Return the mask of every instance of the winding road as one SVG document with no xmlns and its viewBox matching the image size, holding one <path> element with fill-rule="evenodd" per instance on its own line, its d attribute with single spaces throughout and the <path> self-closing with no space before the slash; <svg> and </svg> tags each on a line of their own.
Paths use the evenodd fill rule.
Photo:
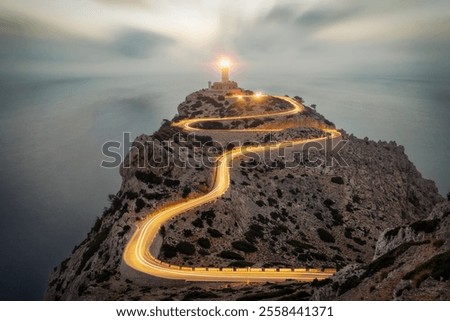
<svg viewBox="0 0 450 321">
<path fill-rule="evenodd" d="M 123 256 L 124 261 L 129 267 L 144 273 L 161 278 L 193 281 L 255 282 L 280 281 L 291 279 L 308 282 L 316 279 L 321 280 L 329 277 L 337 271 L 335 269 L 293 268 L 228 268 L 206 267 L 192 267 L 172 265 L 158 259 L 151 254 L 150 248 L 162 225 L 175 216 L 182 214 L 192 209 L 211 202 L 223 195 L 230 186 L 230 165 L 233 160 L 248 152 L 259 153 L 278 148 L 287 142 L 281 142 L 265 145 L 246 147 L 244 152 L 240 146 L 222 154 L 216 161 L 216 165 L 212 174 L 213 182 L 212 187 L 208 193 L 195 198 L 180 202 L 176 202 L 166 205 L 154 212 L 149 214 L 145 219 L 137 224 L 136 229 L 125 249 Z M 282 96 L 273 96 L 291 103 L 292 108 L 284 111 L 235 117 L 188 119 L 172 124 L 186 131 L 200 131 L 191 125 L 201 122 L 245 119 L 272 116 L 281 116 L 292 115 L 303 111 L 304 107 L 294 99 Z M 338 131 L 330 129 L 321 129 L 328 133 L 328 137 L 323 137 L 311 139 L 300 139 L 289 142 L 294 146 L 299 146 L 311 142 L 324 142 L 328 139 L 338 140 L 342 137 Z M 258 131 L 280 131 L 282 128 Z M 230 131 L 247 131 L 247 129 L 242 130 L 238 129 Z"/>
</svg>

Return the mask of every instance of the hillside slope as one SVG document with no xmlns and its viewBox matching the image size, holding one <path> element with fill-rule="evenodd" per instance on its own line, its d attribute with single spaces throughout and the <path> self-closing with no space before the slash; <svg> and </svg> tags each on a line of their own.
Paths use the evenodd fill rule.
<svg viewBox="0 0 450 321">
<path fill-rule="evenodd" d="M 323 150 L 310 149 L 296 154 L 276 155 L 261 162 L 249 158 L 236 160 L 231 171 L 231 187 L 225 195 L 212 203 L 192 210 L 166 223 L 160 234 L 159 244 L 161 260 L 180 265 L 224 266 L 335 267 L 342 270 L 335 277 L 361 274 L 363 269 L 370 265 L 374 255 L 380 256 L 393 247 L 391 239 L 384 241 L 387 229 L 402 231 L 411 223 L 424 220 L 436 204 L 443 202 L 433 182 L 424 179 L 408 159 L 403 148 L 392 142 L 374 142 L 367 139 L 359 139 L 342 131 L 346 143 L 337 155 L 329 155 Z M 111 205 L 96 222 L 84 241 L 51 274 L 45 298 L 49 300 L 224 299 L 248 299 L 262 287 L 270 290 L 274 298 L 326 298 L 359 299 L 361 293 L 356 290 L 366 283 L 360 282 L 345 296 L 337 289 L 327 290 L 326 282 L 312 285 L 288 282 L 272 285 L 256 284 L 252 285 L 211 283 L 189 283 L 158 279 L 133 271 L 122 262 L 123 250 L 133 232 L 135 222 L 168 202 L 195 197 L 209 190 L 213 158 L 226 149 L 240 144 L 316 137 L 325 135 L 319 128 L 333 128 L 333 124 L 309 107 L 296 116 L 270 117 L 270 112 L 287 109 L 282 102 L 271 96 L 257 102 L 239 101 L 232 97 L 206 97 L 202 91 L 191 94 L 178 108 L 179 114 L 173 121 L 191 117 L 228 116 L 269 113 L 258 120 L 213 124 L 221 129 L 266 129 L 280 123 L 287 128 L 272 135 L 258 131 L 233 135 L 220 132 L 210 134 L 203 126 L 195 138 L 166 121 L 155 134 L 138 136 L 120 169 L 123 180 L 119 192 L 111 197 Z M 429 256 L 411 261 L 411 269 L 448 247 L 447 237 L 438 249 L 430 239 Z M 378 275 L 373 274 L 365 278 L 373 281 Z M 448 224 L 443 216 L 439 224 Z M 389 298 L 376 291 L 380 298 Z M 410 299 L 400 295 L 394 298 Z"/>
</svg>

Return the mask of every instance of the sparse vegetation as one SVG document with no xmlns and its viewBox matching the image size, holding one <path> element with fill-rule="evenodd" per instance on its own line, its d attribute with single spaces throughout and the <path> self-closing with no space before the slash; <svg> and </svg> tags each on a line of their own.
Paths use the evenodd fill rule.
<svg viewBox="0 0 450 321">
<path fill-rule="evenodd" d="M 440 239 L 438 240 L 433 240 L 432 243 L 433 247 L 438 248 L 440 248 L 445 242 L 445 240 Z"/>
<path fill-rule="evenodd" d="M 196 218 L 193 222 L 192 220 L 192 225 L 198 228 L 203 228 L 204 226 L 203 221 L 202 219 L 198 217 L 199 218 Z"/>
<path fill-rule="evenodd" d="M 343 225 L 344 221 L 343 222 L 343 217 L 339 212 L 339 210 L 333 208 L 332 210 L 331 208 L 331 212 L 333 219 L 333 224 L 336 226 Z"/>
<path fill-rule="evenodd" d="M 145 183 L 150 184 L 161 184 L 162 182 L 162 178 L 151 172 L 145 173 L 147 172 L 137 171 L 136 171 L 135 175 L 137 179 Z"/>
<path fill-rule="evenodd" d="M 277 205 L 278 203 L 279 202 L 275 199 L 271 197 L 268 197 L 267 201 L 268 201 L 269 206 L 273 206 L 272 207 Z"/>
<path fill-rule="evenodd" d="M 198 127 L 204 129 L 215 130 L 219 130 L 228 129 L 228 126 L 224 126 L 223 123 L 216 121 L 206 121 L 208 122 L 204 122 L 198 123 Z"/>
<path fill-rule="evenodd" d="M 199 238 L 197 242 L 199 245 L 200 246 L 205 249 L 209 249 L 211 246 L 211 241 L 210 243 L 209 239 L 205 238 Z"/>
<path fill-rule="evenodd" d="M 216 216 L 214 211 L 213 209 L 209 209 L 211 210 L 203 211 L 201 214 L 201 219 L 206 221 L 207 224 L 211 227 L 213 224 L 213 220 L 214 220 Z"/>
<path fill-rule="evenodd" d="M 279 235 L 288 231 L 288 229 L 285 225 L 279 224 L 278 225 L 274 227 L 271 231 L 271 235 L 275 236 Z"/>
<path fill-rule="evenodd" d="M 179 180 L 166 178 L 165 180 L 164 178 L 164 185 L 166 185 L 166 186 L 171 188 L 178 187 L 180 183 L 180 181 Z"/>
<path fill-rule="evenodd" d="M 85 283 L 82 283 L 78 288 L 78 294 L 80 297 L 83 293 L 84 294 L 88 287 L 87 286 Z"/>
<path fill-rule="evenodd" d="M 251 243 L 255 243 L 257 238 L 263 238 L 264 234 L 264 232 L 263 234 L 264 229 L 261 225 L 255 224 L 251 224 L 248 231 L 244 233 L 244 237 L 245 236 L 247 241 Z"/>
<path fill-rule="evenodd" d="M 114 273 L 110 273 L 112 272 L 106 269 L 104 269 L 100 271 L 102 272 L 97 273 L 95 278 L 96 282 L 96 283 L 100 283 L 107 282 L 113 274 Z"/>
<path fill-rule="evenodd" d="M 254 202 L 260 207 L 267 205 L 261 200 L 258 200 Z"/>
<path fill-rule="evenodd" d="M 229 265 L 229 267 L 236 267 L 241 268 L 250 267 L 254 265 L 254 263 L 253 262 L 241 261 L 234 261 L 236 262 L 231 262 Z"/>
<path fill-rule="evenodd" d="M 328 258 L 325 254 L 318 252 L 310 252 L 309 255 L 314 259 L 320 261 L 327 261 L 328 259 Z"/>
<path fill-rule="evenodd" d="M 361 245 L 365 245 L 367 242 L 366 241 L 361 239 L 357 237 L 353 237 L 353 241 L 358 244 Z"/>
<path fill-rule="evenodd" d="M 316 279 L 315 279 L 311 282 L 311 286 L 316 287 L 321 287 L 325 285 L 329 284 L 333 281 L 329 278 L 321 280 L 320 281 Z"/>
<path fill-rule="evenodd" d="M 86 248 L 86 250 L 83 254 L 80 263 L 76 272 L 76 275 L 79 275 L 81 273 L 89 259 L 95 254 L 96 254 L 100 247 L 106 239 L 111 231 L 111 227 L 106 227 L 96 234 L 94 238 L 89 242 Z"/>
<path fill-rule="evenodd" d="M 340 285 L 339 286 L 339 294 L 342 294 L 359 285 L 361 281 L 356 275 L 352 275 L 354 276 L 351 276 L 342 283 L 344 284 Z"/>
<path fill-rule="evenodd" d="M 185 255 L 190 255 L 188 256 L 195 254 L 195 247 L 191 243 L 184 241 L 182 241 L 178 243 L 175 248 L 177 252 L 178 252 Z"/>
<path fill-rule="evenodd" d="M 349 239 L 353 238 L 352 237 L 352 235 L 353 229 L 348 227 L 345 227 L 344 234 L 345 237 Z"/>
<path fill-rule="evenodd" d="M 434 232 L 436 228 L 439 224 L 440 223 L 440 219 L 436 218 L 438 219 L 428 220 L 423 220 L 415 222 L 411 224 L 410 225 L 411 228 L 417 233 L 421 232 L 430 233 Z"/>
<path fill-rule="evenodd" d="M 399 231 L 401 227 L 397 227 L 395 228 L 390 230 L 385 233 L 385 237 L 388 239 L 391 239 L 397 236 Z"/>
<path fill-rule="evenodd" d="M 176 256 L 177 256 L 177 251 L 175 247 L 171 245 L 167 244 L 164 244 L 161 249 L 163 254 L 166 258 L 172 258 Z"/>
<path fill-rule="evenodd" d="M 299 253 L 303 253 L 304 251 L 312 249 L 316 249 L 315 247 L 309 244 L 293 239 L 289 240 L 286 243 L 293 246 L 295 251 Z"/>
<path fill-rule="evenodd" d="M 371 276 L 383 269 L 392 265 L 398 257 L 409 249 L 409 247 L 422 245 L 428 243 L 428 241 L 424 241 L 422 242 L 409 242 L 402 244 L 394 249 L 388 252 L 369 264 L 366 269 L 364 273 L 360 278 L 363 279 Z"/>
<path fill-rule="evenodd" d="M 152 193 L 144 193 L 143 196 L 144 197 L 149 200 L 160 200 L 169 196 L 169 194 L 167 193 L 159 193 L 156 192 Z"/>
<path fill-rule="evenodd" d="M 232 242 L 232 247 L 238 250 L 242 251 L 246 253 L 252 253 L 257 251 L 257 248 L 253 245 L 250 243 L 246 241 L 234 241 L 236 242 Z"/>
<path fill-rule="evenodd" d="M 144 199 L 138 198 L 136 201 L 135 212 L 138 213 L 144 208 L 146 204 L 145 203 L 143 200 Z"/>
<path fill-rule="evenodd" d="M 184 198 L 188 197 L 191 192 L 191 188 L 190 187 L 186 185 L 183 189 L 182 196 Z"/>
<path fill-rule="evenodd" d="M 226 259 L 235 260 L 244 260 L 244 257 L 243 257 L 237 253 L 230 251 L 223 251 L 219 253 L 218 256 L 219 257 Z"/>
<path fill-rule="evenodd" d="M 218 295 L 210 291 L 205 291 L 196 290 L 188 292 L 185 296 L 184 295 L 183 301 L 191 301 L 197 299 L 205 299 L 218 298 Z"/>
<path fill-rule="evenodd" d="M 360 196 L 355 194 L 354 196 L 353 194 L 352 200 L 355 204 L 356 203 L 360 204 L 362 200 L 361 200 Z"/>
<path fill-rule="evenodd" d="M 330 199 L 329 199 L 325 199 L 323 203 L 327 208 L 332 208 L 330 207 L 336 203 L 332 200 Z"/>
<path fill-rule="evenodd" d="M 317 231 L 319 236 L 322 241 L 329 243 L 334 243 L 335 241 L 335 239 L 332 234 L 329 233 L 329 232 L 322 228 L 319 228 Z"/>
<path fill-rule="evenodd" d="M 132 228 L 128 225 L 125 225 L 122 230 L 122 231 L 117 234 L 121 237 L 122 237 Z"/>
<path fill-rule="evenodd" d="M 318 220 L 322 221 L 324 220 L 321 212 L 315 212 L 314 215 Z"/>
<path fill-rule="evenodd" d="M 271 291 L 256 293 L 251 294 L 240 297 L 235 300 L 239 301 L 256 301 L 261 300 L 270 299 L 287 295 L 294 293 L 296 290 L 292 288 L 287 288 L 276 291 Z"/>
<path fill-rule="evenodd" d="M 446 252 L 436 255 L 424 263 L 420 265 L 415 269 L 407 273 L 403 278 L 407 280 L 413 280 L 416 287 L 419 287 L 420 285 L 426 278 L 431 277 L 436 280 L 443 280 L 445 281 L 450 279 L 450 268 L 449 270 L 450 262 L 450 251 L 446 251 Z"/>
<path fill-rule="evenodd" d="M 129 200 L 133 200 L 137 198 L 140 195 L 136 192 L 128 191 L 125 193 L 125 197 L 129 199 Z"/>
<path fill-rule="evenodd" d="M 339 176 L 336 176 L 331 178 L 331 182 L 337 184 L 341 185 L 345 183 L 344 182 L 343 178 Z"/>
<path fill-rule="evenodd" d="M 223 234 L 219 231 L 215 229 L 211 228 L 208 228 L 207 231 L 211 236 L 215 238 L 219 238 L 223 236 Z"/>
</svg>

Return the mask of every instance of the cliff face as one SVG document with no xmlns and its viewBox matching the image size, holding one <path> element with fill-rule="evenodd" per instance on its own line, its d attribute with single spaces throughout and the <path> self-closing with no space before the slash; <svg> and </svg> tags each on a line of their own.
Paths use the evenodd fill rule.
<svg viewBox="0 0 450 321">
<path fill-rule="evenodd" d="M 369 264 L 350 266 L 336 273 L 328 284 L 315 292 L 312 298 L 318 300 L 450 300 L 450 246 L 449 242 L 450 236 L 450 202 L 445 202 L 436 206 L 431 212 L 426 219 L 413 222 L 409 224 L 385 230 L 378 240 L 373 260 Z"/>
<path fill-rule="evenodd" d="M 269 116 L 255 120 L 213 125 L 222 128 L 270 128 L 276 122 L 285 124 L 287 129 L 270 136 L 257 132 L 234 135 L 221 133 L 211 134 L 200 124 L 196 139 L 166 122 L 155 134 L 137 137 L 120 170 L 123 181 L 120 191 L 111 197 L 111 207 L 105 210 L 85 239 L 51 274 L 45 298 L 49 300 L 108 299 L 245 299 L 241 292 L 256 293 L 262 289 L 273 294 L 266 298 L 296 299 L 313 297 L 319 299 L 408 299 L 417 298 L 422 286 L 433 290 L 428 298 L 444 298 L 436 294 L 449 277 L 434 271 L 434 261 L 448 260 L 449 235 L 448 206 L 438 193 L 434 183 L 423 178 L 406 156 L 403 148 L 392 142 L 375 142 L 343 133 L 343 138 L 348 141 L 330 163 L 326 151 L 314 149 L 295 153 L 287 150 L 285 155 L 276 155 L 260 163 L 249 158 L 235 160 L 231 173 L 231 187 L 225 195 L 212 203 L 192 210 L 166 223 L 156 245 L 161 260 L 181 265 L 223 266 L 336 267 L 341 270 L 331 280 L 313 285 L 284 282 L 273 286 L 257 284 L 251 286 L 235 284 L 224 289 L 223 284 L 215 284 L 174 282 L 150 277 L 131 270 L 122 261 L 122 253 L 134 229 L 134 224 L 147 214 L 167 203 L 204 194 L 210 187 L 211 159 L 230 146 L 249 141 L 262 142 L 324 136 L 319 128 L 332 128 L 333 124 L 311 109 L 307 108 L 302 114 L 275 119 Z M 191 94 L 178 108 L 180 115 L 173 120 L 193 117 L 230 116 L 283 110 L 287 108 L 283 102 L 271 97 L 257 103 L 228 97 L 212 97 L 198 92 Z M 395 262 L 374 271 L 373 266 L 387 255 Z M 212 143 L 200 144 L 212 139 L 221 144 Z"/>
</svg>

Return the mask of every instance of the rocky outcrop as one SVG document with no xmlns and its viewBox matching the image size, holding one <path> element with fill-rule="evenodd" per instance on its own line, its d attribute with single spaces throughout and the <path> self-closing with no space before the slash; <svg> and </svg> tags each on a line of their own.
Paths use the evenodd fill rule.
<svg viewBox="0 0 450 321">
<path fill-rule="evenodd" d="M 220 144 L 211 142 L 212 137 L 202 132 L 194 138 L 166 121 L 155 134 L 138 136 L 120 169 L 123 180 L 119 193 L 110 196 L 111 205 L 96 222 L 84 241 L 73 249 L 72 255 L 52 271 L 45 298 L 50 300 L 203 299 L 307 299 L 311 297 L 318 299 L 419 299 L 419 289 L 427 289 L 423 298 L 446 298 L 442 290 L 449 277 L 436 268 L 437 263 L 448 259 L 448 205 L 438 193 L 434 183 L 423 178 L 406 156 L 403 148 L 392 142 L 375 142 L 342 133 L 347 143 L 333 153 L 315 148 L 291 151 L 258 161 L 250 157 L 236 160 L 231 171 L 232 181 L 230 190 L 215 202 L 190 211 L 168 222 L 160 232 L 160 259 L 182 265 L 247 266 L 314 266 L 335 267 L 341 270 L 330 280 L 305 284 L 286 282 L 275 284 L 231 285 L 175 282 L 155 278 L 135 272 L 122 263 L 122 253 L 139 220 L 165 204 L 204 194 L 211 186 L 210 177 L 213 159 L 228 147 L 233 139 L 223 133 L 214 137 Z M 195 117 L 240 115 L 287 108 L 277 100 L 267 100 L 266 104 L 240 103 L 230 97 L 207 97 L 200 91 L 189 96 L 179 108 L 179 115 L 173 121 Z M 320 128 L 332 128 L 333 124 L 308 107 L 303 114 L 295 117 L 279 119 L 287 128 L 268 137 L 266 133 L 239 134 L 240 144 L 297 139 L 325 136 Z M 258 128 L 269 127 L 278 120 L 263 119 Z M 269 294 L 258 297 L 259 290 Z"/>
<path fill-rule="evenodd" d="M 315 300 L 450 300 L 450 294 L 450 208 L 450 202 L 444 202 L 437 205 L 431 212 L 426 219 L 418 220 L 407 225 L 385 230 L 378 240 L 374 258 L 369 264 L 348 266 L 334 275 L 329 283 L 316 291 L 311 298 Z"/>
</svg>

